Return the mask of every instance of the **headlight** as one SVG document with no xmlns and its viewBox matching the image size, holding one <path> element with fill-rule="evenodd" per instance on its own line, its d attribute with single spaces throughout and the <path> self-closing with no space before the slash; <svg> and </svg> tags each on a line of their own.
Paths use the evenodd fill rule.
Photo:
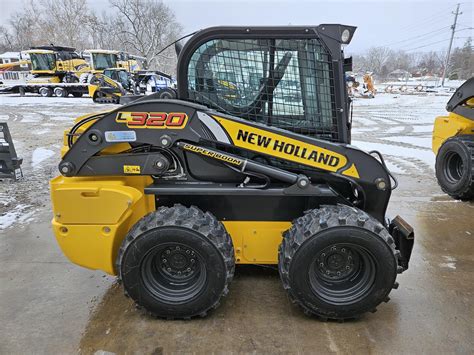
<svg viewBox="0 0 474 355">
<path fill-rule="evenodd" d="M 350 36 L 350 31 L 347 29 L 346 29 L 342 32 L 341 37 L 341 39 L 343 43 L 347 42 L 349 40 Z"/>
</svg>

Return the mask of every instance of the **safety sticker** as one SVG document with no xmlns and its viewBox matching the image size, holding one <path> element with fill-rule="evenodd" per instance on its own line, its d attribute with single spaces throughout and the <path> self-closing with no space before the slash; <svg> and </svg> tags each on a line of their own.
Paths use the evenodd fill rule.
<svg viewBox="0 0 474 355">
<path fill-rule="evenodd" d="M 127 174 L 139 174 L 141 173 L 141 169 L 139 165 L 124 165 L 123 168 L 124 173 Z"/>
</svg>

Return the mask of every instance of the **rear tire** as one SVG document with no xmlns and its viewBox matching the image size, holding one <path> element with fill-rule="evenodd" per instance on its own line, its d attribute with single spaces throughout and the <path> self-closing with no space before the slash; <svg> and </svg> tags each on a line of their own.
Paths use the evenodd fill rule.
<svg viewBox="0 0 474 355">
<path fill-rule="evenodd" d="M 73 91 L 72 96 L 78 98 L 83 96 L 83 93 L 79 92 L 74 92 Z"/>
<path fill-rule="evenodd" d="M 369 311 L 374 311 L 377 306 L 386 299 L 395 284 L 399 252 L 395 250 L 394 240 L 382 225 L 363 211 L 343 205 L 327 206 L 311 211 L 302 217 L 296 219 L 292 226 L 285 234 L 279 250 L 279 271 L 283 286 L 287 291 L 292 302 L 301 306 L 306 314 L 316 315 L 324 319 L 335 319 L 340 320 L 356 318 Z"/>
<path fill-rule="evenodd" d="M 67 97 L 68 93 L 66 89 L 62 87 L 58 87 L 54 88 L 54 95 L 57 97 Z"/>
<path fill-rule="evenodd" d="M 171 88 L 162 88 L 164 89 L 159 90 L 157 94 L 157 98 L 160 99 L 176 99 L 177 97 L 177 91 Z"/>
<path fill-rule="evenodd" d="M 435 167 L 438 183 L 443 191 L 455 199 L 466 200 L 472 200 L 474 197 L 474 136 L 463 135 L 448 139 L 441 146 L 436 157 L 436 163 Z"/>
<path fill-rule="evenodd" d="M 41 87 L 38 91 L 41 96 L 44 97 L 51 97 L 53 93 L 51 89 L 47 87 Z"/>
<path fill-rule="evenodd" d="M 188 319 L 195 316 L 205 316 L 208 311 L 217 307 L 221 298 L 228 293 L 228 287 L 233 277 L 235 265 L 232 241 L 222 224 L 212 214 L 203 212 L 195 207 L 187 208 L 181 205 L 176 205 L 170 208 L 162 207 L 141 219 L 129 232 L 120 249 L 117 262 L 117 268 L 126 293 L 139 305 L 155 316 L 171 319 Z"/>
</svg>

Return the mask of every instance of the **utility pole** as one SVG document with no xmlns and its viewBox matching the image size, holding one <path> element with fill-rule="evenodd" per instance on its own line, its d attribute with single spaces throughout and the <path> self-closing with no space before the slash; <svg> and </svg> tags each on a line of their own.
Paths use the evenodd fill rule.
<svg viewBox="0 0 474 355">
<path fill-rule="evenodd" d="M 458 15 L 463 14 L 459 12 L 460 5 L 458 2 L 455 14 L 453 11 L 453 13 L 455 16 L 453 25 L 451 26 L 452 32 L 451 36 L 447 53 L 446 60 L 443 71 L 441 86 L 443 87 L 444 85 L 446 75 L 449 62 L 450 58 L 451 50 L 455 32 L 456 28 Z"/>
</svg>

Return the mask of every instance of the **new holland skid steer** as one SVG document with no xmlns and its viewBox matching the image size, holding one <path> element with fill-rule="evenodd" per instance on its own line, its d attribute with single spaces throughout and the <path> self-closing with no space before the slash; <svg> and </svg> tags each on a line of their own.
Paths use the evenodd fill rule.
<svg viewBox="0 0 474 355">
<path fill-rule="evenodd" d="M 435 167 L 437 180 L 442 190 L 455 199 L 466 200 L 470 200 L 474 199 L 474 78 L 471 78 L 459 87 L 449 101 L 446 108 L 449 113 L 448 116 L 443 116 L 437 117 L 434 125 L 432 147 L 433 151 L 436 155 L 436 163 Z"/>
<path fill-rule="evenodd" d="M 351 117 L 344 76 L 345 70 L 350 70 L 351 59 L 345 59 L 341 47 L 351 42 L 355 27 L 331 24 L 311 27 L 216 27 L 196 32 L 179 52 L 177 99 L 160 100 L 151 95 L 109 112 L 82 116 L 65 135 L 59 176 L 50 181 L 54 213 L 53 228 L 60 247 L 72 262 L 91 269 L 99 269 L 119 277 L 127 295 L 154 316 L 183 319 L 207 315 L 228 292 L 236 264 L 277 265 L 283 286 L 292 301 L 302 307 L 305 312 L 326 319 L 349 319 L 374 310 L 397 285 L 395 276 L 408 268 L 414 235 L 411 227 L 399 216 L 390 221 L 385 213 L 396 182 L 378 152 L 365 152 L 350 145 Z M 235 87 L 232 92 L 218 84 L 223 74 Z"/>
</svg>

